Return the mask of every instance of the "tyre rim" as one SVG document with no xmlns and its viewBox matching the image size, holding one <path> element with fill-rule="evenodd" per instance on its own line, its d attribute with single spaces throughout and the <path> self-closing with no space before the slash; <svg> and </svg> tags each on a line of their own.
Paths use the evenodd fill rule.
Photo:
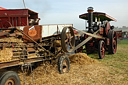
<svg viewBox="0 0 128 85">
<path fill-rule="evenodd" d="M 63 66 L 62 67 L 63 73 L 67 72 L 68 66 L 66 60 L 63 61 Z"/>
<path fill-rule="evenodd" d="M 14 79 L 11 78 L 7 80 L 5 84 L 6 85 L 16 85 Z"/>
<path fill-rule="evenodd" d="M 102 43 L 101 50 L 101 57 L 104 58 L 105 54 L 105 48 L 104 43 Z"/>
</svg>

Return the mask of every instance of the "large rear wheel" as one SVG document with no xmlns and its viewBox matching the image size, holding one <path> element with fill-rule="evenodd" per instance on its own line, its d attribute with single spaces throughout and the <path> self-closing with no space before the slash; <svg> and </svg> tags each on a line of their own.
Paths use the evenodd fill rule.
<svg viewBox="0 0 128 85">
<path fill-rule="evenodd" d="M 103 33 L 105 37 L 107 36 L 109 31 L 111 27 L 110 28 L 110 23 L 108 22 L 105 24 L 104 33 Z"/>
<path fill-rule="evenodd" d="M 112 30 L 110 30 L 108 34 L 109 42 L 108 50 L 109 54 L 115 54 L 117 50 L 117 37 L 116 32 L 115 32 Z"/>
</svg>

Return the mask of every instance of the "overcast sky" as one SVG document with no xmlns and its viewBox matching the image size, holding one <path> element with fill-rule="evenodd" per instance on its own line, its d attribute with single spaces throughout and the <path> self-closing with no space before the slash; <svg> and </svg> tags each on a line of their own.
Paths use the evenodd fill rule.
<svg viewBox="0 0 128 85">
<path fill-rule="evenodd" d="M 118 20 L 116 21 L 118 22 L 113 22 L 111 23 L 112 25 L 121 27 L 122 26 L 128 26 L 128 0 L 25 0 L 26 7 L 30 9 L 39 13 L 39 17 L 41 18 L 40 22 L 41 26 L 43 24 L 73 24 L 74 26 L 75 27 L 79 29 L 85 29 L 85 20 L 79 19 L 79 15 L 84 13 L 87 12 L 87 8 L 90 6 L 92 6 L 94 9 L 94 11 L 102 12 L 106 12 L 109 15 Z M 0 7 L 3 7 L 9 9 L 22 9 L 24 8 L 23 1 L 21 0 L 0 0 Z"/>
</svg>

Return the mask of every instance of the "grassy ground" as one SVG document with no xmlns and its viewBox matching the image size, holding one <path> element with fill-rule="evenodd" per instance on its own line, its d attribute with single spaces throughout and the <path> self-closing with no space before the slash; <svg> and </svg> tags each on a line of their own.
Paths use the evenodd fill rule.
<svg viewBox="0 0 128 85">
<path fill-rule="evenodd" d="M 113 55 L 108 55 L 106 52 L 106 55 L 104 59 L 99 60 L 101 63 L 110 68 L 111 68 L 109 72 L 111 75 L 119 78 L 119 83 L 123 85 L 123 84 L 128 85 L 128 81 L 127 83 L 128 79 L 128 40 L 123 40 L 119 42 L 117 50 L 117 53 Z M 90 54 L 89 56 L 94 58 L 98 58 L 98 55 L 96 54 Z M 109 80 L 108 83 L 109 85 Z M 114 80 L 113 78 L 112 80 Z"/>
</svg>

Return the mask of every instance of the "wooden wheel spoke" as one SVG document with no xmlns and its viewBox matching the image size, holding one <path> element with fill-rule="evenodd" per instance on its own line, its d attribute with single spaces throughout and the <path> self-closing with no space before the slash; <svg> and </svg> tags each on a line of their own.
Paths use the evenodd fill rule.
<svg viewBox="0 0 128 85">
<path fill-rule="evenodd" d="M 68 42 L 69 39 L 66 39 L 65 42 Z"/>
<path fill-rule="evenodd" d="M 70 41 L 69 43 L 72 49 L 72 47 L 73 47 Z"/>
<path fill-rule="evenodd" d="M 71 39 L 75 36 L 71 36 L 70 39 Z"/>
<path fill-rule="evenodd" d="M 67 42 L 66 44 L 66 48 L 69 49 L 69 44 L 71 43 Z"/>
<path fill-rule="evenodd" d="M 70 43 L 69 42 L 65 43 L 67 44 L 68 47 Z"/>
</svg>

